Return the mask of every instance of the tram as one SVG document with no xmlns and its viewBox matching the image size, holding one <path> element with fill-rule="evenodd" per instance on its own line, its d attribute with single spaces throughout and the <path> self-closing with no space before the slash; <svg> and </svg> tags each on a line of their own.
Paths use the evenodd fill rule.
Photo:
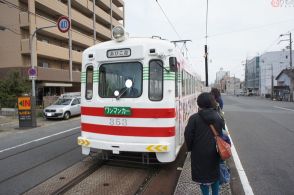
<svg viewBox="0 0 294 195">
<path fill-rule="evenodd" d="M 78 143 L 82 148 L 82 154 L 87 155 L 94 149 L 111 152 L 118 155 L 123 152 L 155 153 L 158 161 L 164 163 L 174 161 L 184 142 L 184 130 L 189 116 L 197 111 L 197 105 L 196 100 L 202 88 L 199 75 L 193 69 L 181 52 L 172 42 L 155 37 L 151 38 L 129 38 L 123 27 L 119 26 L 112 29 L 113 40 L 97 44 L 84 50 L 82 60 L 81 89 L 81 134 L 78 138 Z"/>
</svg>

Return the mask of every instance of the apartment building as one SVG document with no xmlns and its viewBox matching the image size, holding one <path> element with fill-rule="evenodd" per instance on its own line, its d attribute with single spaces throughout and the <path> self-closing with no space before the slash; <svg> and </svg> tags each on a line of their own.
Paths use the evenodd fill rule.
<svg viewBox="0 0 294 195">
<path fill-rule="evenodd" d="M 15 70 L 20 71 L 24 77 L 28 77 L 28 69 L 32 66 L 31 61 L 31 54 L 34 63 L 37 69 L 36 88 L 36 98 L 41 100 L 44 96 L 57 95 L 67 92 L 80 91 L 80 75 L 82 59 L 82 51 L 96 43 L 106 41 L 111 39 L 111 30 L 113 26 L 123 25 L 124 21 L 124 0 L 25 0 L 0 0 L 0 80 L 10 71 Z M 66 33 L 60 32 L 56 26 L 57 20 L 61 15 L 68 16 L 71 20 L 71 30 Z M 72 50 L 69 49 L 69 40 L 71 40 Z"/>
</svg>

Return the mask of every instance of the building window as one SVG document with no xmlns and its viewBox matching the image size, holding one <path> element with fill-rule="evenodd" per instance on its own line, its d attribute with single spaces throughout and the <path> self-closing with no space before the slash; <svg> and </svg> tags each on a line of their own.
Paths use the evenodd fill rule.
<svg viewBox="0 0 294 195">
<path fill-rule="evenodd" d="M 40 61 L 39 63 L 38 61 L 38 66 L 41 67 L 45 68 L 49 68 L 49 63 L 48 62 Z"/>
</svg>

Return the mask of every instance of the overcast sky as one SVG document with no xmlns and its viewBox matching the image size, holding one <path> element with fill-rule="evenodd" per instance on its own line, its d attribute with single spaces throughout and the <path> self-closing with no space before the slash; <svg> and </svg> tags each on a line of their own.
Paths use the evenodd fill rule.
<svg viewBox="0 0 294 195">
<path fill-rule="evenodd" d="M 294 32 L 294 0 L 213 0 L 209 0 L 208 17 L 208 38 L 209 60 L 209 83 L 214 82 L 216 73 L 222 66 L 224 70 L 229 71 L 232 77 L 234 75 L 239 78 L 244 79 L 244 67 L 242 63 L 258 54 L 262 54 L 266 51 L 276 51 L 285 48 L 289 42 L 282 42 L 278 45 L 279 39 L 279 35 L 290 31 Z M 206 0 L 158 0 L 158 2 L 175 28 L 177 33 L 173 29 L 166 18 L 155 0 L 124 0 L 125 4 L 125 26 L 130 35 L 134 37 L 149 37 L 156 35 L 169 40 L 190 39 L 193 43 L 188 43 L 188 47 L 190 55 L 190 59 L 203 80 L 205 80 L 204 50 L 205 40 Z"/>
</svg>

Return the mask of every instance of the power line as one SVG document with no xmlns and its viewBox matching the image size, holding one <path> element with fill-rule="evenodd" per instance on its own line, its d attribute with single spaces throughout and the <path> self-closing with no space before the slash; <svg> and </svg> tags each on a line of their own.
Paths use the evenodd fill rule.
<svg viewBox="0 0 294 195">
<path fill-rule="evenodd" d="M 156 0 L 157 3 L 165 17 L 173 29 L 174 31 L 177 35 L 179 39 L 183 39 L 181 37 L 172 23 L 169 19 L 168 17 L 161 6 L 160 5 L 158 1 L 159 0 Z"/>
</svg>

